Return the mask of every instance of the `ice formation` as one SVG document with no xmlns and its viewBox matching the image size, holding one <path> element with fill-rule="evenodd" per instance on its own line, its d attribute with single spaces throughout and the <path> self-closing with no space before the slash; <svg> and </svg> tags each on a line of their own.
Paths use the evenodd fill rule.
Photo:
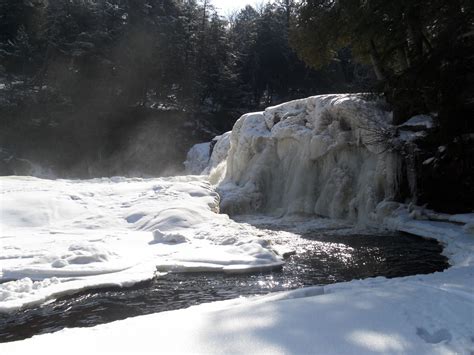
<svg viewBox="0 0 474 355">
<path fill-rule="evenodd" d="M 217 136 L 210 142 L 197 144 L 192 147 L 188 153 L 186 161 L 184 163 L 187 173 L 201 175 L 199 174 L 209 175 L 210 181 L 214 186 L 220 183 L 225 175 L 227 166 L 226 162 L 230 146 L 230 142 L 231 132 L 227 132 L 219 136 Z"/>
<path fill-rule="evenodd" d="M 188 152 L 186 161 L 184 163 L 185 168 L 187 173 L 193 175 L 199 175 L 205 170 L 209 163 L 211 145 L 210 141 L 205 143 L 200 143 L 193 146 Z"/>
<path fill-rule="evenodd" d="M 218 190 L 221 195 L 221 210 L 232 215 L 257 211 L 279 215 L 290 214 L 304 214 L 319 215 L 334 218 L 365 219 L 378 203 L 396 197 L 399 174 L 399 157 L 384 146 L 383 137 L 384 131 L 390 127 L 391 114 L 383 109 L 383 105 L 376 101 L 367 101 L 360 95 L 322 95 L 294 101 L 268 108 L 263 112 L 245 114 L 235 123 L 228 143 L 229 132 L 217 141 L 216 148 L 210 158 L 212 165 L 202 170 L 210 175 L 211 182 L 218 185 Z M 228 155 L 222 151 L 229 146 Z"/>
</svg>

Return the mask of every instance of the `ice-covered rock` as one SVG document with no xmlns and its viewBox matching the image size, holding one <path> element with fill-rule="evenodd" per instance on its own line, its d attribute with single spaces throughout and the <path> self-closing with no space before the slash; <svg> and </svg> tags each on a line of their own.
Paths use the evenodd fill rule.
<svg viewBox="0 0 474 355">
<path fill-rule="evenodd" d="M 187 159 L 184 163 L 187 173 L 199 175 L 209 175 L 211 183 L 216 185 L 224 178 L 226 171 L 226 161 L 230 147 L 230 138 L 231 132 L 227 132 L 216 137 L 211 142 L 195 144 L 190 150 L 187 155 Z"/>
<path fill-rule="evenodd" d="M 378 101 L 366 101 L 361 95 L 322 95 L 294 101 L 268 108 L 263 112 L 245 114 L 236 122 L 230 136 L 230 147 L 226 163 L 226 176 L 219 186 L 221 197 L 221 210 L 227 213 L 234 214 L 258 211 L 279 214 L 314 214 L 336 218 L 364 219 L 381 201 L 393 199 L 397 191 L 399 172 L 399 157 L 387 150 L 382 141 L 383 131 L 390 127 L 391 113 L 384 110 Z"/>
<path fill-rule="evenodd" d="M 188 152 L 186 161 L 184 163 L 185 168 L 187 173 L 194 175 L 199 175 L 205 170 L 209 163 L 211 142 L 205 142 L 207 143 L 202 143 L 194 145 Z"/>
<path fill-rule="evenodd" d="M 231 132 L 227 132 L 222 135 L 215 137 L 213 141 L 215 142 L 210 159 L 208 167 L 204 171 L 205 174 L 209 174 L 210 182 L 215 185 L 219 184 L 225 176 L 227 166 L 226 162 L 230 148 L 230 140 Z"/>
</svg>

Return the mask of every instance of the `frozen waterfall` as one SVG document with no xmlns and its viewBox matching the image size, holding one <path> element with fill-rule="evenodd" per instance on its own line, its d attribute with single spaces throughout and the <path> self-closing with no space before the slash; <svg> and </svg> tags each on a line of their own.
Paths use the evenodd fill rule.
<svg viewBox="0 0 474 355">
<path fill-rule="evenodd" d="M 322 95 L 294 101 L 268 108 L 263 112 L 245 114 L 235 124 L 232 131 L 216 138 L 216 142 L 211 156 L 199 156 L 200 161 L 210 161 L 202 173 L 209 174 L 211 182 L 217 185 L 221 196 L 221 211 L 230 214 L 262 212 L 278 215 L 291 214 L 306 214 L 363 220 L 384 200 L 393 200 L 397 192 L 400 168 L 400 159 L 397 154 L 389 151 L 383 141 L 383 132 L 390 129 L 391 113 L 385 110 L 382 102 L 365 100 L 363 95 Z M 188 156 L 188 165 L 196 158 Z M 202 154 L 210 154 L 201 149 Z"/>
</svg>

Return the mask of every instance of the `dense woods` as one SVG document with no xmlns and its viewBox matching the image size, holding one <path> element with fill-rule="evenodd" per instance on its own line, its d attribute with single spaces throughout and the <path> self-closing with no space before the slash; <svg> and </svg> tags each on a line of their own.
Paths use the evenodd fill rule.
<svg viewBox="0 0 474 355">
<path fill-rule="evenodd" d="M 0 0 L 0 169 L 2 173 L 32 173 L 32 162 L 43 168 L 34 174 L 51 173 L 57 176 L 151 175 L 173 173 L 180 169 L 187 149 L 193 144 L 230 129 L 240 114 L 289 100 L 323 93 L 368 92 L 384 95 L 394 112 L 394 124 L 398 125 L 416 114 L 431 114 L 437 122 L 433 133 L 415 146 L 403 147 L 401 154 L 410 155 L 411 169 L 419 170 L 417 183 L 421 201 L 439 200 L 439 185 L 447 192 L 442 204 L 457 203 L 467 190 L 473 196 L 473 81 L 473 5 L 467 0 L 442 1 L 322 0 L 281 0 L 255 7 L 249 6 L 227 17 L 220 16 L 210 0 Z M 431 165 L 422 167 L 422 163 L 429 157 L 436 157 Z"/>
<path fill-rule="evenodd" d="M 335 91 L 358 91 L 368 84 L 370 73 L 366 66 L 353 64 L 349 59 L 317 71 L 308 68 L 288 46 L 291 7 L 285 2 L 265 5 L 258 9 L 248 6 L 229 18 L 220 17 L 210 1 L 174 0 L 115 0 L 109 1 L 61 0 L 40 0 L 32 1 L 2 0 L 0 4 L 0 84 L 1 146 L 4 159 L 14 155 L 51 168 L 57 174 L 82 177 L 121 174 L 132 175 L 166 173 L 166 169 L 177 168 L 191 144 L 230 129 L 234 121 L 242 113 L 294 98 Z"/>
<path fill-rule="evenodd" d="M 422 1 L 342 0 L 338 1 L 308 0 L 300 6 L 291 40 L 302 58 L 314 67 L 321 67 L 333 60 L 337 60 L 341 49 L 350 48 L 357 61 L 371 63 L 388 101 L 394 108 L 394 123 L 401 123 L 416 114 L 437 112 L 445 136 L 465 133 L 474 126 L 469 114 L 473 107 L 473 79 L 474 60 L 473 34 L 474 7 L 470 1 L 457 0 L 453 1 Z"/>
</svg>

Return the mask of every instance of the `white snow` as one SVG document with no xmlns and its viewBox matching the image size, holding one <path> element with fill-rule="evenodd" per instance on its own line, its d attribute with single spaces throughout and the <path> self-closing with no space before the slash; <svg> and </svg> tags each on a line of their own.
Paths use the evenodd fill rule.
<svg viewBox="0 0 474 355">
<path fill-rule="evenodd" d="M 402 129 L 409 128 L 407 129 L 414 128 L 430 129 L 434 127 L 434 122 L 433 117 L 432 117 L 428 115 L 416 115 L 411 118 L 398 127 Z"/>
<path fill-rule="evenodd" d="M 401 130 L 403 131 L 399 131 L 397 139 L 398 138 L 402 144 L 410 143 L 418 140 L 423 138 L 427 136 L 427 132 L 423 130 L 421 131 Z"/>
<path fill-rule="evenodd" d="M 458 214 L 450 216 L 449 221 L 457 223 L 471 224 L 474 223 L 474 213 L 468 213 L 464 214 Z"/>
<path fill-rule="evenodd" d="M 223 179 L 225 177 L 227 165 L 226 162 L 228 154 L 230 147 L 230 140 L 231 132 L 229 131 L 220 136 L 213 139 L 216 141 L 210 159 L 208 167 L 203 171 L 203 174 L 209 174 L 209 181 L 214 185 L 218 185 Z"/>
<path fill-rule="evenodd" d="M 227 132 L 219 136 L 216 136 L 211 142 L 195 144 L 188 152 L 186 161 L 184 163 L 187 174 L 205 175 L 209 175 L 209 181 L 214 185 L 220 184 L 226 173 L 226 161 L 230 147 L 230 138 L 231 132 Z"/>
<path fill-rule="evenodd" d="M 257 230 L 249 225 L 239 224 L 225 216 L 217 214 L 219 198 L 209 183 L 202 177 L 190 176 L 161 179 L 132 179 L 118 178 L 83 181 L 49 180 L 26 177 L 0 177 L 0 208 L 0 281 L 9 281 L 0 284 L 0 313 L 40 303 L 59 295 L 72 293 L 85 288 L 109 286 L 127 286 L 152 278 L 158 270 L 243 272 L 280 266 L 283 261 L 257 235 Z"/>
<path fill-rule="evenodd" d="M 210 142 L 205 142 L 207 143 L 202 143 L 194 145 L 188 152 L 186 161 L 184 163 L 185 168 L 187 173 L 193 175 L 200 175 L 204 169 L 208 166 L 210 157 Z"/>
<path fill-rule="evenodd" d="M 398 208 L 394 208 L 392 213 L 384 216 L 379 220 L 388 228 L 409 233 L 428 238 L 434 238 L 441 242 L 444 246 L 444 254 L 449 257 L 450 261 L 454 268 L 461 267 L 472 267 L 474 264 L 474 231 L 466 227 L 469 223 L 464 224 L 460 221 L 470 222 L 473 214 L 461 215 L 441 215 L 428 210 L 414 211 L 410 212 L 408 207 L 399 204 Z M 451 223 L 456 220 L 458 223 Z"/>
<path fill-rule="evenodd" d="M 153 232 L 154 241 L 152 242 L 157 243 L 170 243 L 174 244 L 179 243 L 184 243 L 188 241 L 186 237 L 181 234 L 177 233 L 167 233 L 169 234 L 164 233 L 158 229 Z"/>
<path fill-rule="evenodd" d="M 435 124 L 433 117 L 428 115 L 416 115 L 397 127 L 398 134 L 395 139 L 399 140 L 401 144 L 408 144 L 415 141 L 427 136 L 427 131 L 433 128 Z M 431 162 L 425 162 L 422 164 L 428 164 Z"/>
</svg>

